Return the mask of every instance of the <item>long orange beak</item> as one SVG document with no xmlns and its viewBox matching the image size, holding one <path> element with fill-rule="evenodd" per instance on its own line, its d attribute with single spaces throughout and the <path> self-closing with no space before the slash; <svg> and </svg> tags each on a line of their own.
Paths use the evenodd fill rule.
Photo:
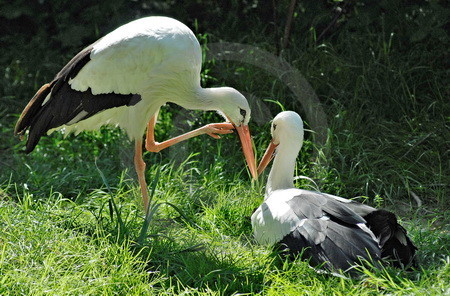
<svg viewBox="0 0 450 296">
<path fill-rule="evenodd" d="M 251 174 L 253 178 L 253 179 L 257 179 L 258 175 L 257 176 L 256 162 L 253 150 L 250 133 L 248 125 L 244 125 L 242 126 L 235 126 L 236 129 L 240 138 L 240 139 L 242 146 L 244 155 Z"/>
<path fill-rule="evenodd" d="M 265 152 L 265 153 L 257 169 L 257 174 L 260 175 L 264 170 L 270 162 L 274 157 L 275 153 L 274 154 L 276 147 L 279 145 L 274 143 L 272 139 L 271 141 Z"/>
</svg>

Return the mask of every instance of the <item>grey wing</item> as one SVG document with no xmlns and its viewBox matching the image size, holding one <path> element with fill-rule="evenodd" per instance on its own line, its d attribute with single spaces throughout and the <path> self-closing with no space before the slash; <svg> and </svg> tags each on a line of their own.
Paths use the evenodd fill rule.
<svg viewBox="0 0 450 296">
<path fill-rule="evenodd" d="M 337 219 L 345 223 L 351 224 L 366 223 L 365 219 L 359 215 L 345 204 L 335 200 L 322 193 L 310 191 L 303 191 L 301 194 L 293 198 L 287 202 L 297 215 L 307 218 L 315 217 L 316 218 L 323 216 L 324 212 L 330 215 L 330 218 Z"/>
<path fill-rule="evenodd" d="M 380 259 L 380 248 L 372 233 L 366 228 L 361 228 L 360 224 L 366 222 L 363 218 L 343 205 L 327 198 L 317 193 L 309 192 L 306 194 L 302 194 L 293 198 L 287 202 L 295 214 L 304 222 L 280 241 L 283 250 L 289 252 L 292 256 L 302 252 L 304 256 L 310 258 L 313 265 L 323 265 L 329 269 L 348 269 L 353 265 L 361 263 L 359 259 L 374 260 Z"/>
<path fill-rule="evenodd" d="M 406 229 L 399 224 L 395 214 L 386 210 L 378 209 L 372 207 L 355 201 L 346 199 L 332 195 L 324 194 L 328 198 L 344 205 L 365 219 L 367 226 L 379 240 L 379 242 L 382 252 L 380 257 L 387 258 L 395 267 L 416 266 L 415 253 L 417 248 L 409 237 L 408 237 Z"/>
</svg>

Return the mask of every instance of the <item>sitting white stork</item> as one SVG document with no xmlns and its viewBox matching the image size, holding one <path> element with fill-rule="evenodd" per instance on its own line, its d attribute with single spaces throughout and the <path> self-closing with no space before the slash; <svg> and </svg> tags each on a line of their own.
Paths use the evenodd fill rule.
<svg viewBox="0 0 450 296">
<path fill-rule="evenodd" d="M 156 152 L 182 141 L 201 134 L 207 134 L 215 138 L 220 138 L 219 134 L 228 134 L 235 128 L 239 134 L 246 160 L 252 175 L 256 179 L 256 167 L 248 125 L 250 118 L 250 109 L 246 98 L 238 91 L 230 87 L 202 88 L 200 84 L 200 75 L 202 60 L 201 48 L 193 32 L 179 21 L 166 17 L 147 17 L 133 21 L 118 28 L 79 52 L 55 77 L 53 81 L 42 86 L 22 112 L 15 129 L 15 134 L 22 134 L 29 129 L 26 150 L 27 154 L 33 150 L 42 136 L 57 130 L 79 133 L 84 130 L 97 130 L 103 125 L 119 126 L 125 130 L 131 139 L 135 141 L 135 164 L 143 198 L 144 208 L 148 210 L 148 197 L 145 176 L 145 164 L 142 158 L 143 135 L 148 128 L 145 146 L 147 150 Z M 154 129 L 160 107 L 168 102 L 172 102 L 188 109 L 203 110 L 217 110 L 229 122 L 210 124 L 161 143 L 155 142 Z"/>
<path fill-rule="evenodd" d="M 350 270 L 353 266 L 361 263 L 361 259 L 377 262 L 382 258 L 388 257 L 396 266 L 404 266 L 412 264 L 416 248 L 406 234 L 406 230 L 398 224 L 395 215 L 387 211 L 377 209 L 343 198 L 324 193 L 294 188 L 293 180 L 296 158 L 302 146 L 304 132 L 302 119 L 296 112 L 288 111 L 279 113 L 273 120 L 271 129 L 272 140 L 258 168 L 258 174 L 262 172 L 275 155 L 273 165 L 268 178 L 264 202 L 257 209 L 253 214 L 251 219 L 255 237 L 259 243 L 271 245 L 278 244 L 284 254 L 288 254 L 292 257 L 299 254 L 311 259 L 310 264 L 317 266 L 322 266 L 330 270 Z"/>
</svg>

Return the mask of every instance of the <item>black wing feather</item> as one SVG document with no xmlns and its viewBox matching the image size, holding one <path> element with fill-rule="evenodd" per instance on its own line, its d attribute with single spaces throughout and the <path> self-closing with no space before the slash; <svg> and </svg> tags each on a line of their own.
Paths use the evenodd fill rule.
<svg viewBox="0 0 450 296">
<path fill-rule="evenodd" d="M 408 237 L 406 229 L 399 224 L 396 216 L 394 213 L 384 210 L 377 210 L 377 209 L 361 203 L 354 201 L 343 202 L 333 198 L 332 196 L 326 195 L 329 199 L 342 204 L 361 216 L 366 220 L 366 225 L 374 234 L 379 239 L 382 252 L 381 256 L 388 259 L 391 264 L 396 267 L 417 266 L 415 255 L 417 248 L 409 237 Z"/>
<path fill-rule="evenodd" d="M 316 192 L 305 192 L 287 201 L 288 204 L 294 212 L 303 223 L 280 241 L 280 246 L 284 252 L 294 256 L 300 253 L 305 257 L 309 257 L 312 265 L 322 265 L 329 269 L 338 269 L 347 270 L 353 265 L 362 263 L 360 259 L 372 260 L 376 261 L 380 259 L 381 253 L 378 243 L 373 237 L 370 232 L 360 228 L 358 224 L 367 222 L 362 217 L 354 212 L 343 204 Z"/>
<path fill-rule="evenodd" d="M 49 130 L 60 126 L 69 123 L 73 124 L 72 120 L 83 111 L 86 113 L 82 118 L 78 118 L 77 122 L 92 116 L 104 110 L 122 106 L 131 106 L 137 104 L 141 99 L 140 95 L 136 94 L 118 94 L 114 93 L 93 95 L 91 89 L 81 92 L 72 89 L 68 83 L 69 79 L 74 78 L 79 72 L 90 60 L 90 54 L 95 43 L 84 49 L 68 62 L 68 64 L 57 74 L 52 82 L 43 86 L 36 94 L 28 104 L 20 117 L 15 129 L 15 134 L 22 134 L 29 128 L 29 134 L 26 147 L 26 153 L 31 152 L 35 147 L 43 135 Z M 43 105 L 43 102 L 50 93 L 50 99 Z"/>
<path fill-rule="evenodd" d="M 416 266 L 417 264 L 415 257 L 416 247 L 408 236 L 405 228 L 398 224 L 397 217 L 391 212 L 384 210 L 376 210 L 365 216 L 368 227 L 372 230 L 376 237 L 380 237 L 380 244 L 382 248 L 382 252 L 381 256 L 388 259 L 395 267 Z"/>
<path fill-rule="evenodd" d="M 292 232 L 284 237 L 280 242 L 280 247 L 283 252 L 288 254 L 293 258 L 299 254 L 304 258 L 310 258 L 310 263 L 314 266 L 323 266 L 328 269 L 333 270 L 339 269 L 346 270 L 357 264 L 362 264 L 361 259 L 376 262 L 380 257 L 380 251 L 377 242 L 372 239 L 370 235 L 361 229 L 357 228 L 351 228 L 345 225 L 341 225 L 331 220 L 325 221 L 320 221 L 327 224 L 326 233 L 323 240 L 318 243 L 314 241 L 315 237 L 305 230 L 303 226 L 298 227 Z M 307 220 L 304 225 L 308 223 L 314 222 L 314 220 Z"/>
</svg>

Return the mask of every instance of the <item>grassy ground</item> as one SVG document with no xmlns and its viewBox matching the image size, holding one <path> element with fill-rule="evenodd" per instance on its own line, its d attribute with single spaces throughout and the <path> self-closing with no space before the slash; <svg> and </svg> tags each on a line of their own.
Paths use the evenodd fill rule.
<svg viewBox="0 0 450 296">
<path fill-rule="evenodd" d="M 311 177 L 317 184 L 298 179 L 297 187 L 317 187 L 321 190 L 347 197 L 361 196 L 359 200 L 396 211 L 418 247 L 419 269 L 409 272 L 391 269 L 374 272 L 364 269 L 361 279 L 347 279 L 316 273 L 304 262 L 280 262 L 269 249 L 256 245 L 252 238 L 250 215 L 262 200 L 266 175 L 253 184 L 249 181 L 236 135 L 228 135 L 219 141 L 204 137 L 194 139 L 157 154 L 148 153 L 144 156 L 148 164 L 147 179 L 156 185 L 154 203 L 160 205 L 145 235 L 140 235 L 145 227 L 132 159 L 133 146 L 121 132 L 106 127 L 99 133 L 86 133 L 64 139 L 59 133 L 43 138 L 33 153 L 24 156 L 22 143 L 12 135 L 18 114 L 37 88 L 49 79 L 72 55 L 46 46 L 37 38 L 14 50 L 4 51 L 0 59 L 2 64 L 0 120 L 0 295 L 36 295 L 85 294 L 104 295 L 191 294 L 214 295 L 247 294 L 290 295 L 450 295 L 450 239 L 448 198 L 450 189 L 448 71 L 442 62 L 448 47 L 448 39 L 425 38 L 422 42 L 407 42 L 399 29 L 394 35 L 377 27 L 361 26 L 347 28 L 316 45 L 314 32 L 293 27 L 291 46 L 281 54 L 289 64 L 303 74 L 322 102 L 329 124 L 327 145 L 320 154 L 315 152 L 314 136 L 308 132 L 304 149 L 299 157 L 297 174 Z M 269 140 L 269 119 L 281 110 L 279 106 L 264 99 L 277 100 L 287 109 L 305 113 L 284 81 L 246 63 L 217 61 L 206 63 L 202 79 L 205 85 L 230 85 L 265 103 L 266 117 L 255 114 L 251 126 L 258 154 L 262 153 Z M 183 111 L 175 106 L 168 106 L 161 114 L 157 132 L 157 139 L 166 139 L 206 123 L 221 120 L 217 115 Z M 249 26 L 244 36 L 234 33 L 238 28 L 229 23 L 209 35 L 200 36 L 203 44 L 223 40 L 256 45 L 270 52 L 276 52 L 273 44 L 258 26 Z"/>
<path fill-rule="evenodd" d="M 317 273 L 308 267 L 306 262 L 281 262 L 266 248 L 256 245 L 251 236 L 250 215 L 261 200 L 261 184 L 248 185 L 239 178 L 225 178 L 218 170 L 199 175 L 195 169 L 195 163 L 188 162 L 179 166 L 166 165 L 160 174 L 154 202 L 176 204 L 176 209 L 166 204 L 161 205 L 148 230 L 148 238 L 138 243 L 143 221 L 141 210 L 135 201 L 139 199 L 139 191 L 134 181 L 123 176 L 110 190 L 105 186 L 83 193 L 73 201 L 56 192 L 50 192 L 42 196 L 11 183 L 4 185 L 0 209 L 1 233 L 0 271 L 1 275 L 0 294 L 5 295 L 115 294 L 119 295 L 164 294 L 189 293 L 207 295 L 251 294 L 284 295 L 375 295 L 384 294 L 407 295 L 441 295 L 450 293 L 448 283 L 450 278 L 449 239 L 444 227 L 430 219 L 428 223 L 420 222 L 424 218 L 414 215 L 402 220 L 419 249 L 420 269 L 409 272 L 391 269 L 375 272 L 365 270 L 361 279 L 344 279 Z M 157 166 L 152 166 L 149 173 L 150 179 L 157 174 Z M 11 196 L 5 192 L 18 191 Z"/>
</svg>

